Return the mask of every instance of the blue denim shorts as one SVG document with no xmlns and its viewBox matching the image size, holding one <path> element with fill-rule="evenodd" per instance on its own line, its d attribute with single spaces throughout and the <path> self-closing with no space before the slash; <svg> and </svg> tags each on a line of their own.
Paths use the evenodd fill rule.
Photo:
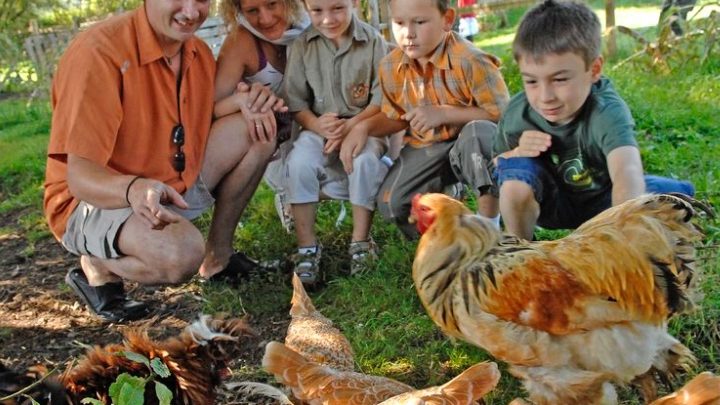
<svg viewBox="0 0 720 405">
<path fill-rule="evenodd" d="M 610 185 L 604 193 L 589 199 L 581 194 L 574 194 L 562 188 L 551 172 L 539 158 L 498 158 L 494 177 L 497 185 L 500 189 L 504 181 L 511 180 L 524 182 L 530 186 L 541 210 L 537 225 L 550 229 L 572 229 L 610 207 L 612 203 L 611 197 L 612 189 Z M 695 193 L 693 185 L 688 182 L 652 175 L 645 175 L 646 193 L 660 193 L 679 192 L 693 197 Z"/>
</svg>

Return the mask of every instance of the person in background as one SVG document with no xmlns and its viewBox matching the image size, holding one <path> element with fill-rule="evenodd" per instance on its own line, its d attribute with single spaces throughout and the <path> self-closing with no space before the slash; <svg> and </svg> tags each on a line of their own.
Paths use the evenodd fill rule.
<svg viewBox="0 0 720 405">
<path fill-rule="evenodd" d="M 321 197 L 351 201 L 352 206 L 353 228 L 349 249 L 351 275 L 364 270 L 370 259 L 377 257 L 377 248 L 370 235 L 371 226 L 377 191 L 388 170 L 386 165 L 381 159 L 387 149 L 387 139 L 373 138 L 361 143 L 351 143 L 347 141 L 358 124 L 380 112 L 381 93 L 378 85 L 377 66 L 387 51 L 387 45 L 380 33 L 354 15 L 359 0 L 304 0 L 312 25 L 291 46 L 289 56 L 289 68 L 285 82 L 286 102 L 302 130 L 293 142 L 287 161 L 286 173 L 289 201 L 292 206 L 299 252 L 294 257 L 294 271 L 305 285 L 313 285 L 320 281 L 321 247 L 314 231 L 317 204 Z M 346 154 L 345 165 L 339 158 Z"/>
<path fill-rule="evenodd" d="M 257 262 L 240 252 L 234 252 L 232 244 L 234 227 L 240 214 L 248 203 L 263 176 L 276 194 L 275 201 L 283 225 L 289 228 L 292 220 L 286 200 L 282 177 L 284 156 L 287 152 L 285 141 L 290 137 L 292 117 L 289 113 L 269 111 L 261 112 L 248 110 L 244 103 L 242 92 L 237 89 L 248 83 L 265 86 L 273 95 L 279 95 L 286 65 L 286 49 L 309 24 L 309 20 L 297 0 L 223 0 L 220 6 L 221 13 L 229 31 L 218 56 L 215 84 L 214 130 L 241 139 L 245 188 L 243 194 L 235 201 L 236 207 L 232 217 L 226 219 L 228 226 L 222 226 L 218 223 L 217 231 L 208 237 L 208 254 L 203 263 L 203 274 L 213 280 L 237 283 L 241 276 L 258 267 Z"/>
<path fill-rule="evenodd" d="M 458 31 L 461 36 L 469 41 L 473 42 L 475 37 L 479 32 L 479 26 L 476 13 L 472 7 L 476 5 L 477 0 L 458 0 L 458 8 L 461 10 L 459 16 Z"/>
<path fill-rule="evenodd" d="M 210 2 L 206 0 L 146 0 L 138 9 L 103 21 L 76 36 L 60 60 L 52 85 L 52 121 L 45 180 L 44 211 L 52 232 L 68 251 L 80 256 L 80 268 L 70 269 L 65 280 L 91 311 L 104 321 L 119 322 L 140 318 L 151 312 L 145 303 L 129 300 L 125 294 L 123 279 L 145 284 L 172 284 L 184 282 L 197 272 L 206 254 L 202 233 L 189 221 L 215 204 L 213 219 L 234 217 L 237 195 L 244 192 L 241 139 L 211 130 L 215 62 L 208 46 L 193 35 L 207 17 Z M 282 101 L 260 86 L 243 85 L 237 88 L 239 102 L 256 111 L 286 110 Z"/>
<path fill-rule="evenodd" d="M 495 175 L 499 189 L 500 211 L 507 231 L 521 238 L 531 240 L 536 224 L 548 228 L 574 228 L 606 209 L 647 192 L 659 193 L 678 192 L 693 195 L 695 190 L 690 183 L 656 176 L 644 176 L 640 152 L 635 138 L 634 123 L 629 109 L 607 78 L 602 76 L 601 25 L 595 13 L 585 4 L 566 1 L 547 0 L 527 12 L 520 24 L 513 45 L 513 52 L 523 80 L 524 91 L 514 96 L 504 113 L 494 145 L 497 163 Z"/>
</svg>

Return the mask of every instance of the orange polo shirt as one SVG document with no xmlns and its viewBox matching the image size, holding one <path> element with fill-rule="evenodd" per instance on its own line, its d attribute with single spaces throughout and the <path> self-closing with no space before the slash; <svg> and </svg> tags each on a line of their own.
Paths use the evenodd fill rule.
<svg viewBox="0 0 720 405">
<path fill-rule="evenodd" d="M 67 183 L 67 155 L 72 154 L 91 160 L 117 173 L 137 175 L 162 181 L 182 193 L 194 183 L 200 171 L 211 124 L 214 94 L 215 61 L 211 52 L 205 43 L 194 37 L 183 44 L 182 73 L 179 94 L 175 75 L 164 60 L 163 52 L 148 21 L 145 10 L 143 5 L 135 10 L 99 23 L 76 36 L 59 62 L 52 88 L 53 115 L 46 171 L 44 204 L 45 214 L 55 238 L 62 239 L 67 220 L 79 201 L 70 194 Z M 171 159 L 177 148 L 171 141 L 171 130 L 180 122 L 185 128 L 186 169 L 181 175 L 172 168 Z"/>
</svg>

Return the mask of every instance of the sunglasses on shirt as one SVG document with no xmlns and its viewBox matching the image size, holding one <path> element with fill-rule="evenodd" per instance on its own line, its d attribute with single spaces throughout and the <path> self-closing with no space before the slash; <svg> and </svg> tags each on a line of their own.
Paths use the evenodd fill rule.
<svg viewBox="0 0 720 405">
<path fill-rule="evenodd" d="M 177 148 L 172 158 L 172 163 L 173 169 L 179 173 L 182 173 L 185 169 L 185 155 L 182 149 L 184 145 L 185 141 L 185 135 L 184 128 L 181 123 L 172 128 L 171 136 L 172 142 Z"/>
</svg>

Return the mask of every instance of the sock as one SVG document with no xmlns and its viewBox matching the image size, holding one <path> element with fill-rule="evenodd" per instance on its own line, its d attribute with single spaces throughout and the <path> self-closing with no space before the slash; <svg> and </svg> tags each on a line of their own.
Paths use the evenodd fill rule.
<svg viewBox="0 0 720 405">
<path fill-rule="evenodd" d="M 317 252 L 317 245 L 313 246 L 307 247 L 302 247 L 298 248 L 298 253 L 303 254 L 316 254 Z"/>
<path fill-rule="evenodd" d="M 500 216 L 499 214 L 496 216 L 492 218 L 487 217 L 481 214 L 477 214 L 481 217 L 488 220 L 488 221 L 492 222 L 496 229 L 500 230 Z"/>
</svg>

